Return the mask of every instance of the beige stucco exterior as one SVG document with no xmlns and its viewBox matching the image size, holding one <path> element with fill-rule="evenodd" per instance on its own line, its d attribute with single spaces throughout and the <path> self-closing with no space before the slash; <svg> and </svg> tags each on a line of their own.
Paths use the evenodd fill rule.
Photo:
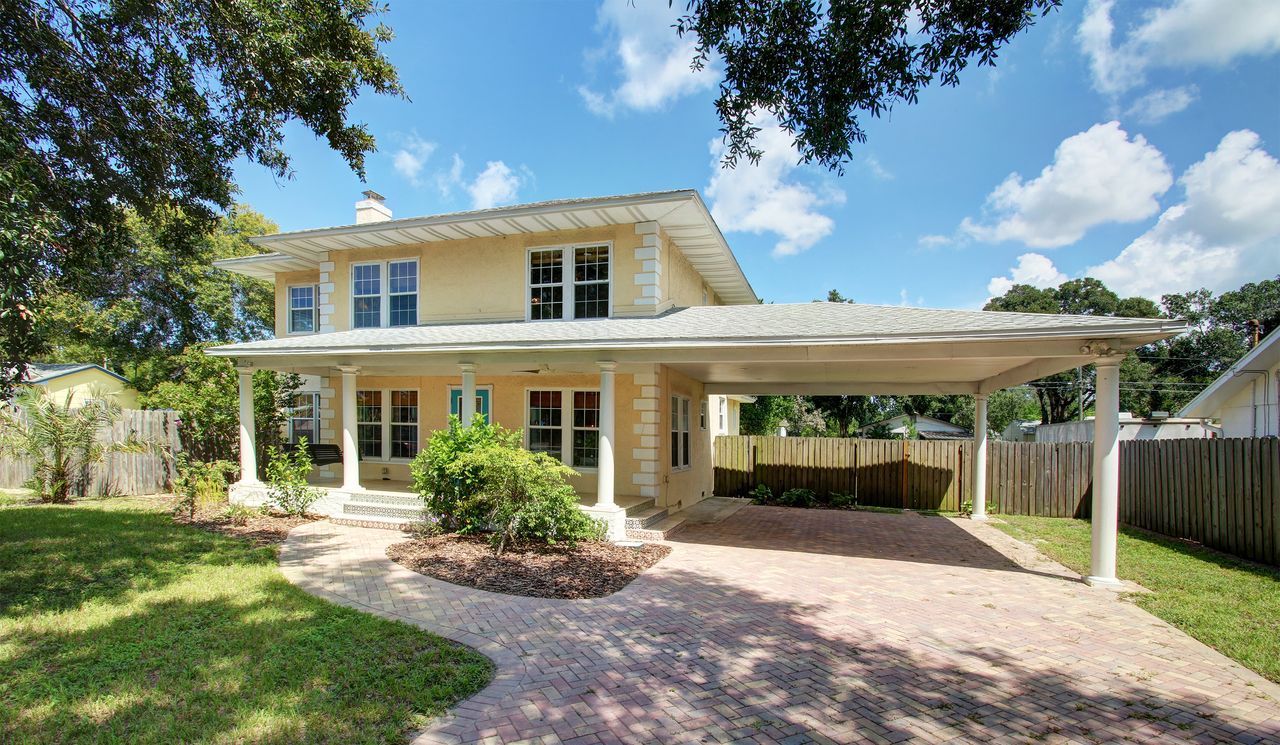
<svg viewBox="0 0 1280 745">
<path fill-rule="evenodd" d="M 53 377 L 35 384 L 60 403 L 69 399 L 72 407 L 80 406 L 90 399 L 113 398 L 123 409 L 138 409 L 138 392 L 126 382 L 97 368 L 88 368 L 74 372 Z"/>
</svg>

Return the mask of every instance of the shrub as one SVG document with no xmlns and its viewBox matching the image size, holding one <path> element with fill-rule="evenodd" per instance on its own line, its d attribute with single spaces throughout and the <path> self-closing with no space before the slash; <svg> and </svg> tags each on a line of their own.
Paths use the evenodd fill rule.
<svg viewBox="0 0 1280 745">
<path fill-rule="evenodd" d="M 231 504 L 221 513 L 221 517 L 238 526 L 246 525 L 251 518 L 261 514 L 260 510 L 256 510 L 247 506 L 238 504 Z"/>
<path fill-rule="evenodd" d="M 176 477 L 174 487 L 178 497 L 177 512 L 186 512 L 190 519 L 197 509 L 207 510 L 226 504 L 228 495 L 228 477 L 238 471 L 239 465 L 229 461 L 219 460 L 208 463 L 190 459 L 187 453 L 180 453 L 176 460 Z"/>
<path fill-rule="evenodd" d="M 490 542 L 499 555 L 509 543 L 536 542 L 551 544 L 603 538 L 603 528 L 579 508 L 577 495 L 567 481 L 576 472 L 543 453 L 533 453 L 507 443 L 494 443 L 460 455 L 448 469 L 467 480 L 470 493 L 462 499 L 465 511 L 481 513 L 492 530 Z"/>
<path fill-rule="evenodd" d="M 772 490 L 766 484 L 760 483 L 748 492 L 748 496 L 752 497 L 753 503 L 758 504 L 772 504 L 774 496 Z"/>
<path fill-rule="evenodd" d="M 475 492 L 479 476 L 475 466 L 461 467 L 456 465 L 464 455 L 485 448 L 496 446 L 513 449 L 519 449 L 520 434 L 477 419 L 468 427 L 462 427 L 458 416 L 451 416 L 447 427 L 432 433 L 426 446 L 414 459 L 410 468 L 415 490 L 423 497 L 426 512 L 439 517 L 442 530 L 464 534 L 479 532 L 488 528 L 488 513 L 483 504 L 471 498 Z"/>
<path fill-rule="evenodd" d="M 312 504 L 318 500 L 322 494 L 321 490 L 309 485 L 306 478 L 312 469 L 313 465 L 306 451 L 306 438 L 301 438 L 296 449 L 291 452 L 282 452 L 273 447 L 268 449 L 268 460 L 265 471 L 268 488 L 271 499 L 280 510 L 289 515 L 304 515 Z"/>
<path fill-rule="evenodd" d="M 778 499 L 777 503 L 782 506 L 802 508 L 808 508 L 813 507 L 816 503 L 816 495 L 814 491 L 806 488 L 793 488 L 783 492 Z"/>
<path fill-rule="evenodd" d="M 434 515 L 427 515 L 424 519 L 411 522 L 406 531 L 415 539 L 424 539 L 439 536 L 444 532 L 441 526 L 440 519 Z"/>
<path fill-rule="evenodd" d="M 857 505 L 857 497 L 851 494 L 836 492 L 829 493 L 828 502 L 831 508 L 836 509 L 856 509 Z"/>
</svg>

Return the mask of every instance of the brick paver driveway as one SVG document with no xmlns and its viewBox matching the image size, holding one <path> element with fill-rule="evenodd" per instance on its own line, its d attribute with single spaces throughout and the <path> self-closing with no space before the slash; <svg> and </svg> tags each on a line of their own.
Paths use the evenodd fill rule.
<svg viewBox="0 0 1280 745">
<path fill-rule="evenodd" d="M 404 538 L 393 532 L 313 523 L 297 528 L 283 547 L 282 566 L 290 580 L 331 600 L 410 622 L 476 647 L 494 660 L 499 672 L 493 684 L 421 736 L 421 742 L 842 742 L 957 741 L 1014 742 L 1280 741 L 1278 688 L 1110 593 L 1085 587 L 1073 575 L 990 527 L 936 517 L 747 507 L 719 524 L 693 526 L 673 537 L 674 553 L 623 591 L 600 601 L 556 601 L 508 597 L 452 586 L 403 569 L 385 558 L 385 546 Z"/>
</svg>

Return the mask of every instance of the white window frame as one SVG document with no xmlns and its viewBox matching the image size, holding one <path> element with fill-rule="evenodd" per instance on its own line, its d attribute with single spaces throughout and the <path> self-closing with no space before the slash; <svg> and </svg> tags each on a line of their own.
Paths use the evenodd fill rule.
<svg viewBox="0 0 1280 745">
<path fill-rule="evenodd" d="M 524 425 L 523 447 L 529 450 L 529 438 L 528 433 L 530 425 L 529 412 L 529 393 L 534 392 L 559 392 L 561 396 L 561 451 L 563 458 L 562 463 L 581 473 L 596 473 L 598 466 L 578 466 L 573 463 L 573 432 L 575 428 L 573 419 L 574 407 L 574 394 L 579 392 L 600 394 L 599 388 L 581 387 L 550 387 L 530 386 L 525 388 L 522 403 L 523 412 L 522 417 Z"/>
<path fill-rule="evenodd" d="M 676 411 L 671 415 L 670 430 L 671 435 L 683 435 L 684 441 L 678 440 L 678 454 L 683 457 L 684 463 L 678 463 L 672 457 L 668 448 L 668 458 L 671 462 L 671 471 L 685 471 L 691 469 L 692 453 L 691 416 L 691 399 L 687 396 L 680 394 L 672 394 L 669 401 L 676 405 Z M 688 443 L 687 454 L 684 444 Z M 667 442 L 669 449 L 671 441 Z M 680 429 L 682 423 L 684 428 Z"/>
<path fill-rule="evenodd" d="M 700 400 L 699 413 L 699 429 L 705 432 L 708 428 L 708 400 L 704 397 Z"/>
<path fill-rule="evenodd" d="M 728 434 L 728 396 L 720 396 L 719 401 L 718 411 L 719 431 L 722 434 Z"/>
<path fill-rule="evenodd" d="M 423 449 L 423 399 L 420 389 L 409 387 L 379 387 L 357 386 L 357 392 L 379 392 L 381 396 L 381 435 L 382 457 L 366 457 L 360 454 L 359 459 L 367 462 L 410 463 L 413 457 L 391 457 L 391 412 L 392 404 L 391 393 L 396 392 L 414 392 L 417 397 L 417 431 L 418 453 Z M 357 421 L 356 443 L 358 452 L 359 442 L 358 430 L 361 423 Z M 373 422 L 364 422 L 365 425 Z"/>
<path fill-rule="evenodd" d="M 287 429 L 286 434 L 288 443 L 292 444 L 296 442 L 294 430 L 294 420 L 309 419 L 313 422 L 313 435 L 316 441 L 309 441 L 310 446 L 317 444 L 320 436 L 320 413 L 321 398 L 319 393 L 314 391 L 298 391 L 294 396 L 312 396 L 313 417 L 302 417 L 294 416 L 293 411 L 296 407 L 290 406 L 287 412 Z"/>
<path fill-rule="evenodd" d="M 298 283 L 286 285 L 285 291 L 286 309 L 286 335 L 308 335 L 318 333 L 319 327 L 319 285 L 314 283 Z M 299 331 L 293 328 L 293 288 L 311 287 L 312 293 L 312 331 Z"/>
<path fill-rule="evenodd" d="M 416 325 L 421 312 L 421 271 L 419 259 L 415 256 L 406 258 L 352 262 L 349 266 L 350 315 L 349 323 L 350 329 L 356 329 L 354 316 L 355 312 L 355 301 L 357 297 L 375 297 L 371 295 L 355 295 L 355 268 L 359 266 L 380 266 L 379 273 L 380 306 L 379 311 L 379 328 L 390 328 L 391 300 L 392 295 L 400 296 L 412 294 L 417 297 L 414 322 L 408 325 Z M 414 264 L 415 293 L 391 293 L 390 264 L 410 263 Z"/>
<path fill-rule="evenodd" d="M 577 284 L 574 280 L 573 268 L 576 249 L 602 246 L 608 248 L 608 259 L 607 263 L 609 278 L 606 283 L 609 292 L 607 315 L 583 320 L 601 320 L 613 317 L 616 285 L 614 242 L 610 240 L 553 245 L 531 246 L 526 249 L 526 256 L 523 268 L 524 278 L 524 299 L 525 320 L 532 322 L 557 322 L 569 320 L 577 320 L 575 314 L 576 307 L 575 296 Z M 564 310 L 560 319 L 534 319 L 532 314 L 531 293 L 534 286 L 530 279 L 530 264 L 533 252 L 560 249 L 562 275 L 561 286 L 563 290 L 562 303 Z M 533 389 L 537 390 L 556 390 L 554 389 Z"/>
</svg>

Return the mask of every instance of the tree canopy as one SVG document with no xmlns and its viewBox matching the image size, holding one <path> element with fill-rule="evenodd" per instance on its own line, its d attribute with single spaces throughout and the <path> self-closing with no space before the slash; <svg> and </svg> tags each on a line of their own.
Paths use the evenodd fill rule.
<svg viewBox="0 0 1280 745">
<path fill-rule="evenodd" d="M 762 153 L 755 143 L 760 113 L 770 113 L 793 136 L 802 161 L 838 170 L 850 157 L 854 144 L 865 142 L 866 132 L 860 116 L 880 117 L 898 104 L 915 104 L 922 89 L 934 82 L 956 86 L 961 72 L 975 59 L 979 65 L 994 65 L 999 49 L 1038 18 L 1059 6 L 1061 0 L 831 0 L 823 4 L 808 0 L 690 0 L 676 27 L 679 34 L 695 38 L 695 70 L 719 59 L 725 71 L 715 104 L 726 143 L 725 163 L 732 166 L 744 157 L 755 163 Z"/>
<path fill-rule="evenodd" d="M 35 300 L 46 281 L 57 280 L 64 289 L 78 290 L 97 282 L 116 265 L 131 235 L 128 214 L 161 219 L 174 246 L 190 245 L 181 235 L 200 236 L 233 201 L 232 166 L 242 158 L 284 177 L 291 171 L 283 145 L 285 124 L 297 121 L 324 140 L 363 178 L 365 156 L 376 144 L 365 126 L 348 122 L 349 108 L 363 88 L 381 94 L 402 95 L 396 72 L 380 49 L 393 35 L 384 24 L 368 25 L 385 9 L 373 0 L 294 0 L 230 3 L 207 0 L 138 3 L 119 0 L 13 0 L 0 5 L 0 182 L 6 198 L 0 215 L 0 359 L 0 389 L 13 382 L 19 367 L 41 348 L 35 330 L 43 312 Z"/>
</svg>

